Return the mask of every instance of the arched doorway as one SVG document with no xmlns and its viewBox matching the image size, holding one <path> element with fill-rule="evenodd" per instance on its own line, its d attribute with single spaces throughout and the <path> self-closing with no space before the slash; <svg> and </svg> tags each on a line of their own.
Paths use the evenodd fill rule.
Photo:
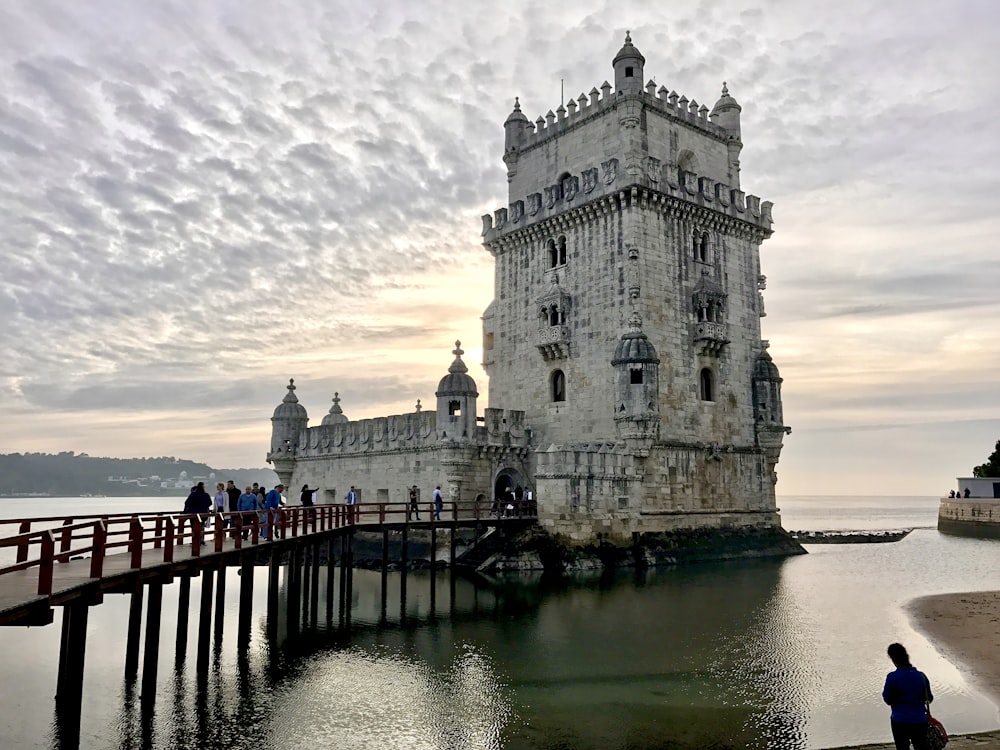
<svg viewBox="0 0 1000 750">
<path fill-rule="evenodd" d="M 502 468 L 495 477 L 492 511 L 501 515 L 506 511 L 506 504 L 512 501 L 516 490 L 521 489 L 522 493 L 525 487 L 524 477 L 515 468 Z M 509 487 L 510 493 L 506 493 Z"/>
</svg>

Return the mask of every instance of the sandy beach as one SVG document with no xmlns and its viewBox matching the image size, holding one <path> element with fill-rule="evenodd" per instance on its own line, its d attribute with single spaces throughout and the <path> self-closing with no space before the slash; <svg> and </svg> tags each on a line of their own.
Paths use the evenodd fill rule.
<svg viewBox="0 0 1000 750">
<path fill-rule="evenodd" d="M 915 626 L 929 637 L 937 648 L 962 667 L 972 680 L 995 701 L 1000 702 L 1000 591 L 925 596 L 914 600 L 907 607 Z"/>
</svg>

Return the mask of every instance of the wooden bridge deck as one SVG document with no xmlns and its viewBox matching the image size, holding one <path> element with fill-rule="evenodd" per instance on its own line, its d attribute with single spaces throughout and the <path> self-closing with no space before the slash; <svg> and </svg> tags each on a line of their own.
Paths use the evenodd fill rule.
<svg viewBox="0 0 1000 750">
<path fill-rule="evenodd" d="M 490 525 L 522 525 L 535 521 L 532 513 L 509 518 L 495 518 L 477 504 L 446 503 L 441 520 L 433 521 L 429 512 L 420 520 L 411 520 L 405 504 L 331 505 L 285 507 L 272 512 L 268 522 L 277 526 L 280 536 L 272 541 L 261 536 L 266 526 L 254 512 L 252 524 L 247 524 L 247 541 L 225 523 L 242 523 L 242 513 L 222 513 L 186 516 L 168 513 L 57 518 L 0 520 L 0 528 L 16 525 L 20 533 L 0 538 L 0 548 L 17 548 L 17 563 L 0 569 L 0 625 L 45 625 L 53 620 L 52 608 L 75 602 L 98 604 L 104 594 L 134 591 L 147 580 L 171 581 L 175 576 L 196 575 L 201 569 L 240 564 L 249 555 L 252 559 L 288 549 L 297 542 L 329 540 L 356 531 L 376 532 L 423 529 L 439 531 Z"/>
</svg>

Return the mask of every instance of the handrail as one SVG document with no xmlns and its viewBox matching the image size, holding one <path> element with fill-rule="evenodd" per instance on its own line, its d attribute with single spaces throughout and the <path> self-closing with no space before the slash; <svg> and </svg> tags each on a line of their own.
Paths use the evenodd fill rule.
<svg viewBox="0 0 1000 750">
<path fill-rule="evenodd" d="M 110 551 L 125 548 L 131 570 L 142 568 L 143 554 L 153 550 L 160 551 L 164 563 L 174 562 L 175 548 L 190 545 L 190 557 L 199 557 L 205 552 L 223 553 L 226 537 L 233 538 L 235 549 L 242 549 L 245 541 L 254 547 L 273 538 L 292 538 L 346 527 L 378 527 L 384 524 L 437 523 L 465 520 L 481 521 L 489 508 L 483 502 L 442 502 L 441 519 L 434 519 L 434 503 L 427 503 L 427 520 L 414 521 L 409 502 L 342 504 L 321 504 L 310 506 L 285 506 L 275 509 L 197 514 L 167 513 L 97 514 L 89 516 L 49 517 L 42 519 L 0 519 L 0 524 L 18 523 L 19 534 L 0 538 L 0 548 L 17 548 L 16 564 L 0 568 L 0 579 L 7 574 L 38 567 L 37 594 L 48 597 L 52 592 L 55 565 L 85 554 L 91 554 L 89 577 L 103 577 Z M 534 504 L 523 503 L 519 510 L 522 518 L 533 518 L 537 511 Z M 57 527 L 31 531 L 31 526 L 39 522 L 61 522 Z M 31 552 L 38 548 L 37 557 Z"/>
</svg>

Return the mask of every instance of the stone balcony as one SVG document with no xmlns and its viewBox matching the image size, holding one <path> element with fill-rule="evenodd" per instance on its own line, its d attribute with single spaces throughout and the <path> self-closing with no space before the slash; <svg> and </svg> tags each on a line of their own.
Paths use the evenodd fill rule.
<svg viewBox="0 0 1000 750">
<path fill-rule="evenodd" d="M 727 335 L 727 327 L 725 323 L 698 321 L 694 325 L 693 341 L 703 355 L 717 356 L 730 341 Z"/>
<path fill-rule="evenodd" d="M 564 359 L 569 357 L 570 349 L 570 331 L 568 326 L 563 325 L 541 327 L 538 331 L 536 345 L 545 360 Z"/>
</svg>

